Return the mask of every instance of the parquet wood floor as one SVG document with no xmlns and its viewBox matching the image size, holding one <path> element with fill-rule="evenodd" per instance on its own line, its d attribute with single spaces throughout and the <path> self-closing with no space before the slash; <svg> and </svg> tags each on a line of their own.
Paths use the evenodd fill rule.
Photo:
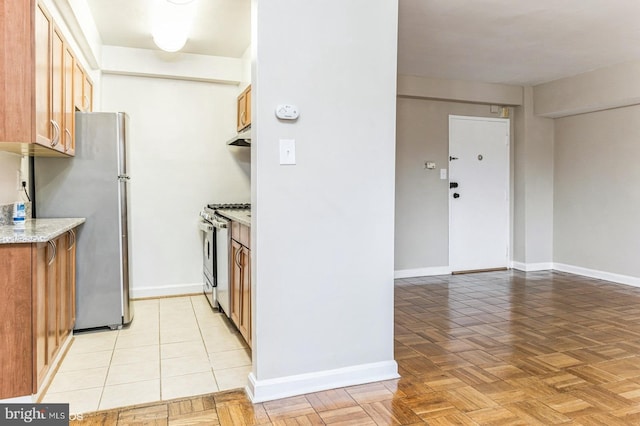
<svg viewBox="0 0 640 426">
<path fill-rule="evenodd" d="M 85 420 L 71 424 L 96 425 L 262 425 L 334 425 L 545 425 L 560 424 L 585 425 L 640 425 L 640 289 L 558 272 L 521 273 L 516 270 L 474 274 L 396 280 L 395 303 L 395 354 L 401 379 L 344 388 L 259 404 L 251 404 L 241 390 L 85 415 Z"/>
</svg>

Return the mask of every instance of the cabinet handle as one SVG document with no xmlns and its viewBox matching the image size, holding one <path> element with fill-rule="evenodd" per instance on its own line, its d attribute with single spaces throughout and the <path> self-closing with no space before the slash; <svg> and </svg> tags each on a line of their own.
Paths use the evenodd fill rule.
<svg viewBox="0 0 640 426">
<path fill-rule="evenodd" d="M 242 265 L 238 259 L 240 256 L 242 252 L 242 251 L 240 248 L 238 251 L 237 249 L 236 255 L 234 260 L 237 266 L 242 269 Z"/>
<path fill-rule="evenodd" d="M 65 128 L 65 133 L 70 137 L 68 138 L 72 139 L 72 136 L 68 128 Z M 63 151 L 67 152 L 69 150 L 70 144 L 66 144 L 65 142 L 64 147 L 65 145 L 65 150 Z M 66 138 L 65 139 L 66 141 Z"/>
<path fill-rule="evenodd" d="M 75 245 L 76 243 L 76 236 L 74 231 L 73 230 L 69 230 L 68 232 L 71 238 L 71 241 L 67 250 L 67 251 L 71 251 Z"/>
<path fill-rule="evenodd" d="M 59 142 L 60 138 L 60 128 L 57 122 L 56 121 L 52 119 L 50 121 L 53 126 L 55 131 L 55 135 L 52 140 L 51 145 L 51 147 L 55 147 Z"/>
<path fill-rule="evenodd" d="M 52 264 L 56 257 L 57 253 L 57 247 L 55 243 L 55 242 L 50 240 L 49 242 L 48 240 L 48 244 L 52 247 L 53 253 L 50 260 L 47 262 L 47 266 L 49 266 Z"/>
<path fill-rule="evenodd" d="M 240 121 L 243 126 L 245 123 L 246 115 L 246 111 L 243 111 L 240 117 Z"/>
</svg>

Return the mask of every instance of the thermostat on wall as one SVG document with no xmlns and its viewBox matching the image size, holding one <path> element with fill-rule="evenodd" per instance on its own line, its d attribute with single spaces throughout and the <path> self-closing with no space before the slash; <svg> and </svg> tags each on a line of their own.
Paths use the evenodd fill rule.
<svg viewBox="0 0 640 426">
<path fill-rule="evenodd" d="M 297 106 L 288 104 L 281 104 L 276 107 L 276 115 L 279 119 L 288 120 L 296 120 L 299 116 L 299 114 Z"/>
</svg>

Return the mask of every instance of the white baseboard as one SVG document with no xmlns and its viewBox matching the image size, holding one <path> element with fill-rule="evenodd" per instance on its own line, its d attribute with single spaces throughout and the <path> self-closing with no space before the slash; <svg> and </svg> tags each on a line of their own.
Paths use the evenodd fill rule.
<svg viewBox="0 0 640 426">
<path fill-rule="evenodd" d="M 406 278 L 426 276 L 445 275 L 451 274 L 451 268 L 448 266 L 443 266 L 439 267 L 432 267 L 412 269 L 398 270 L 394 271 L 394 279 L 402 278 Z"/>
<path fill-rule="evenodd" d="M 554 263 L 554 269 L 558 271 L 570 273 L 603 280 L 621 284 L 624 284 L 636 287 L 640 287 L 640 278 L 636 277 L 601 271 L 570 265 L 559 263 Z"/>
<path fill-rule="evenodd" d="M 158 297 L 174 296 L 203 293 L 203 283 L 193 283 L 191 284 L 180 284 L 164 286 L 150 287 L 135 287 L 131 289 L 131 299 Z"/>
<path fill-rule="evenodd" d="M 537 271 L 550 270 L 554 269 L 554 265 L 552 262 L 532 263 L 528 263 L 512 261 L 511 264 L 511 268 L 514 269 L 527 272 Z"/>
<path fill-rule="evenodd" d="M 253 374 L 249 373 L 249 382 L 245 390 L 253 403 L 258 403 L 288 397 L 348 386 L 398 378 L 397 363 L 393 360 L 318 372 L 265 380 L 257 380 Z"/>
<path fill-rule="evenodd" d="M 25 395 L 27 396 L 14 397 L 12 398 L 0 399 L 0 404 L 28 404 L 35 403 L 35 399 L 33 395 Z"/>
</svg>

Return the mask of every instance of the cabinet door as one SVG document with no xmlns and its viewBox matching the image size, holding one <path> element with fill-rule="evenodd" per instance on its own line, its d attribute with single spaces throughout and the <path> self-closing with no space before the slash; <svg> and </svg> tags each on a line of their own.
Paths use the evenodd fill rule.
<svg viewBox="0 0 640 426">
<path fill-rule="evenodd" d="M 31 278 L 31 265 L 32 253 L 30 244 L 2 244 L 0 248 L 0 293 L 2 297 L 0 304 L 0 316 L 2 320 L 0 331 L 0 399 L 8 398 L 30 394 L 33 386 L 32 369 L 33 365 L 32 356 L 32 320 L 31 301 L 32 297 Z"/>
<path fill-rule="evenodd" d="M 51 79 L 50 75 L 52 67 L 51 41 L 52 23 L 50 18 L 40 5 L 37 5 L 35 11 L 35 119 L 36 123 L 35 130 L 35 140 L 39 144 L 48 146 L 52 144 L 54 137 L 54 128 L 51 122 L 52 118 L 52 105 L 50 96 L 51 92 Z"/>
<path fill-rule="evenodd" d="M 243 92 L 238 98 L 237 103 L 237 130 L 240 131 L 246 127 L 246 113 L 247 115 L 246 106 L 246 93 Z"/>
<path fill-rule="evenodd" d="M 68 251 L 70 244 L 70 238 L 68 232 L 56 239 L 57 250 L 56 261 L 57 283 L 56 288 L 58 292 L 56 297 L 58 301 L 57 310 L 56 327 L 57 337 L 56 342 L 59 347 L 69 333 L 68 326 L 70 319 L 71 291 L 69 282 Z"/>
<path fill-rule="evenodd" d="M 75 155 L 75 127 L 74 100 L 73 96 L 74 84 L 73 75 L 75 63 L 75 59 L 72 52 L 68 46 L 65 45 L 63 63 L 64 85 L 64 101 L 63 134 L 62 136 L 64 144 L 65 152 L 70 155 Z"/>
<path fill-rule="evenodd" d="M 47 345 L 48 341 L 47 334 L 47 299 L 46 295 L 48 279 L 47 275 L 48 269 L 47 265 L 49 252 L 49 243 L 39 243 L 33 245 L 36 252 L 35 269 L 35 275 L 33 278 L 33 302 L 34 309 L 33 328 L 35 344 L 35 359 L 34 386 L 33 393 L 37 392 L 47 372 L 48 366 L 48 356 Z"/>
<path fill-rule="evenodd" d="M 76 310 L 76 235 L 75 230 L 70 230 L 69 235 L 71 239 L 68 251 L 67 265 L 68 271 L 68 282 L 70 291 L 69 322 L 67 325 L 67 329 L 71 332 L 75 326 Z"/>
<path fill-rule="evenodd" d="M 52 34 L 51 96 L 52 114 L 51 118 L 53 127 L 53 138 L 51 146 L 62 153 L 66 150 L 63 142 L 64 138 L 63 132 L 64 126 L 64 62 L 65 52 L 63 39 L 58 30 L 54 28 Z"/>
<path fill-rule="evenodd" d="M 56 354 L 58 343 L 58 325 L 57 327 L 58 307 L 59 303 L 57 299 L 59 292 L 57 287 L 58 283 L 56 266 L 57 246 L 56 241 L 49 241 L 47 251 L 47 263 L 45 299 L 46 307 L 46 327 L 47 343 L 46 364 L 49 366 Z"/>
<path fill-rule="evenodd" d="M 93 86 L 86 73 L 85 74 L 83 84 L 83 111 L 89 112 L 93 111 Z"/>
<path fill-rule="evenodd" d="M 74 64 L 73 79 L 73 90 L 74 106 L 76 110 L 83 111 L 83 90 L 85 75 L 84 77 L 84 72 L 77 60 Z"/>
<path fill-rule="evenodd" d="M 250 126 L 252 121 L 251 116 L 251 86 L 250 86 L 246 89 L 245 100 L 245 127 L 246 127 Z"/>
<path fill-rule="evenodd" d="M 241 296 L 242 300 L 241 307 L 241 317 L 239 330 L 245 339 L 250 348 L 251 346 L 251 278 L 250 255 L 250 250 L 246 247 L 243 246 L 241 250 L 241 268 L 242 272 L 241 285 Z"/>
<path fill-rule="evenodd" d="M 34 1 L 0 1 L 0 56 L 0 111 L 2 115 L 0 122 L 0 148 L 6 150 L 6 146 L 3 142 L 20 142 L 33 143 L 36 138 L 34 121 L 34 95 L 36 74 L 41 77 L 35 66 L 35 60 L 45 61 L 44 66 L 47 66 L 47 50 L 35 52 L 35 37 L 44 35 L 45 43 L 49 40 L 44 23 L 45 31 L 41 31 L 42 23 L 37 15 L 34 19 Z M 44 134 L 42 138 L 46 139 L 47 127 L 43 129 Z M 36 98 L 35 102 L 39 105 L 41 100 Z M 40 27 L 36 35 L 36 24 Z"/>
<path fill-rule="evenodd" d="M 238 96 L 237 105 L 237 130 L 240 131 L 246 128 L 251 125 L 251 86 L 249 86 Z"/>
<path fill-rule="evenodd" d="M 242 253 L 242 247 L 236 240 L 231 240 L 231 256 L 230 260 L 231 266 L 231 309 L 230 318 L 239 328 L 241 319 L 242 299 L 241 284 L 242 274 L 242 270 L 240 261 L 240 257 Z"/>
<path fill-rule="evenodd" d="M 81 111 L 88 112 L 92 111 L 93 95 L 93 86 L 86 73 L 79 63 L 75 60 L 73 80 L 74 84 L 73 94 L 75 109 Z"/>
</svg>

